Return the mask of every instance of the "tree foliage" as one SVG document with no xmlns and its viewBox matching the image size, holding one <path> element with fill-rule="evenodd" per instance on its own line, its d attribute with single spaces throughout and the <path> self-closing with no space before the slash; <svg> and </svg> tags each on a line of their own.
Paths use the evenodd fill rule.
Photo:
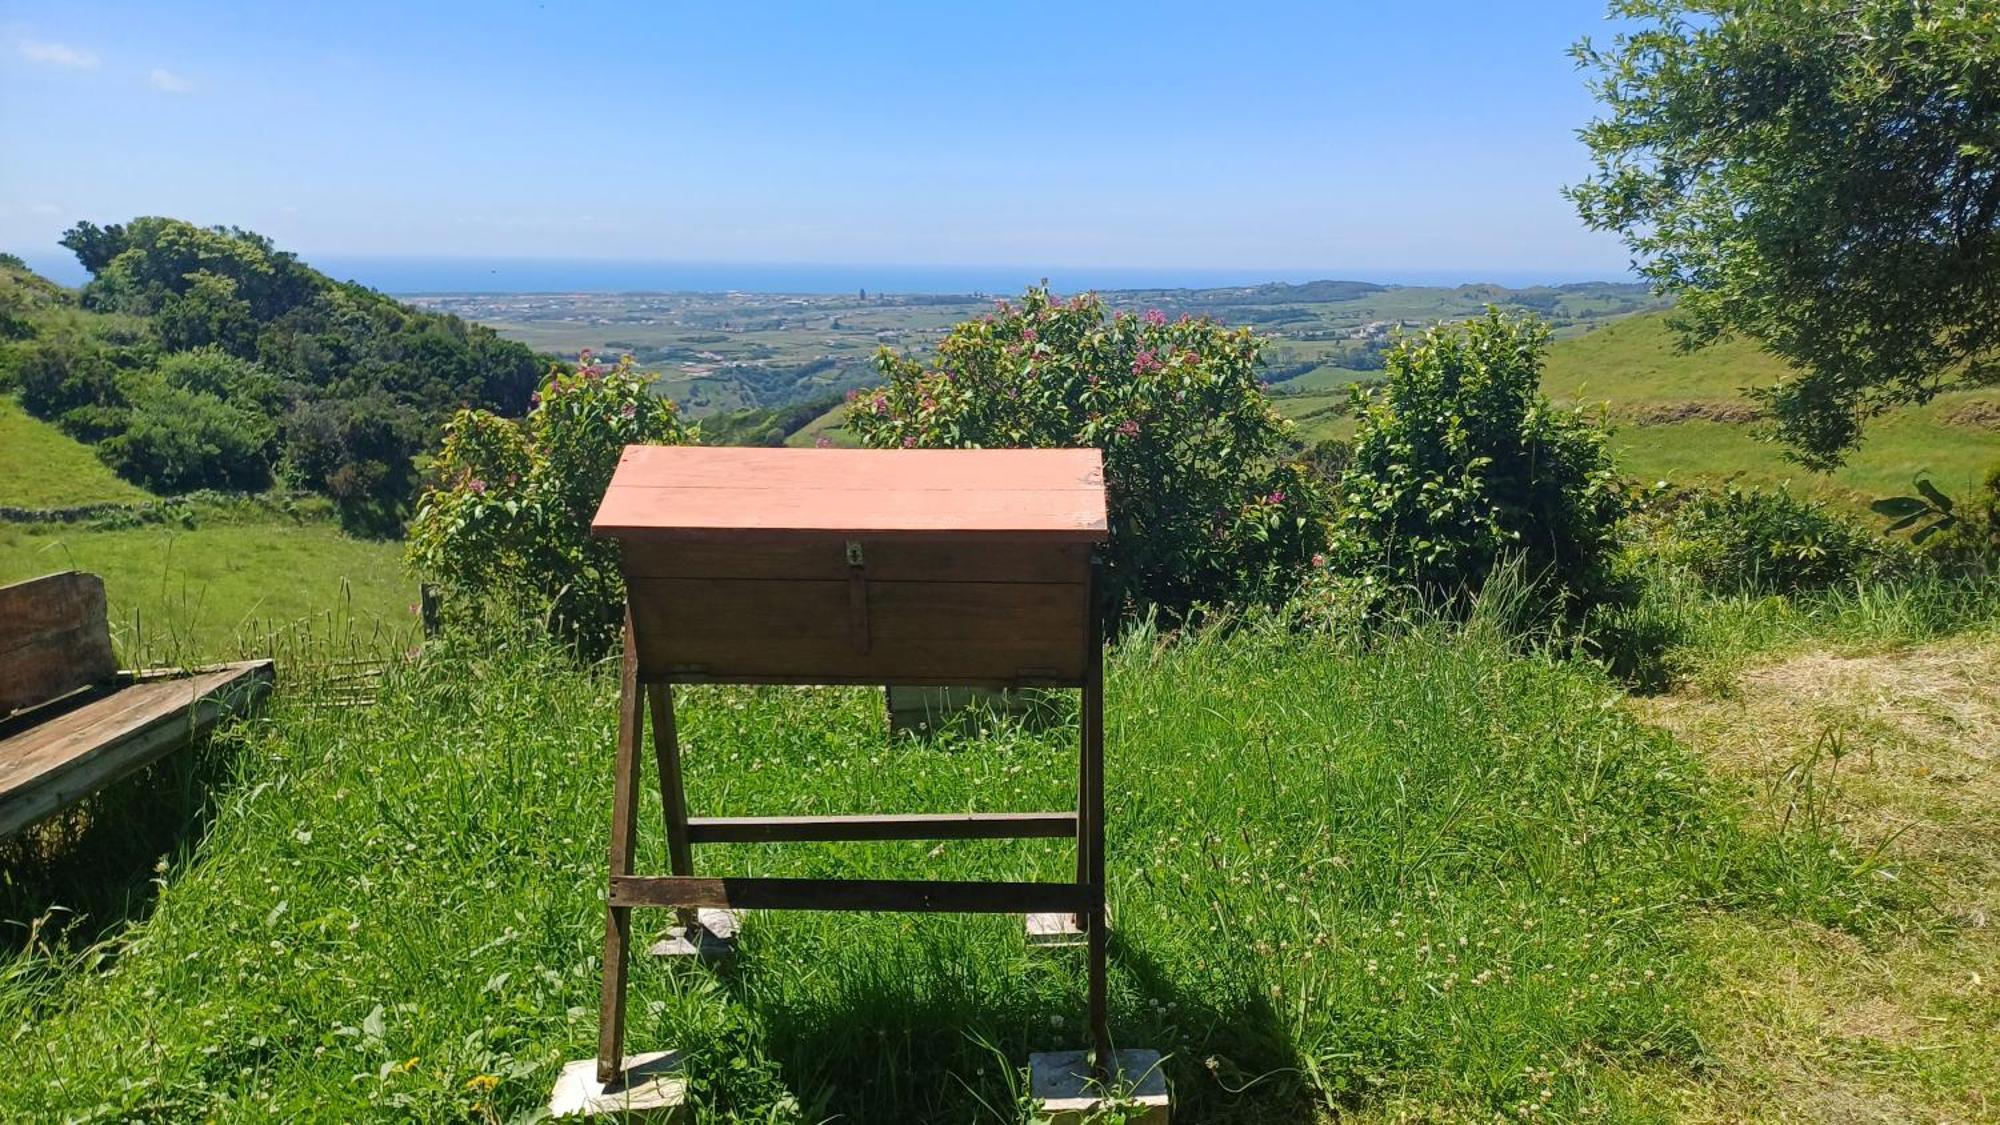
<svg viewBox="0 0 2000 1125">
<path fill-rule="evenodd" d="M 625 447 L 630 444 L 684 444 L 697 438 L 669 399 L 658 396 L 627 356 L 611 367 L 593 363 L 587 352 L 575 369 L 551 369 L 524 420 L 513 420 L 487 410 L 460 410 L 445 426 L 443 447 L 411 524 L 408 554 L 414 569 L 441 589 L 455 613 L 476 614 L 496 607 L 506 614 L 537 614 L 589 650 L 602 651 L 618 636 L 623 590 L 615 544 L 589 537 L 589 524 Z"/>
<path fill-rule="evenodd" d="M 1490 308 L 1484 318 L 1459 325 L 1438 326 L 1398 346 L 1387 356 L 1386 377 L 1379 386 L 1354 390 L 1357 431 L 1339 486 L 1339 502 L 1329 554 L 1329 573 L 1439 598 L 1475 592 L 1504 560 L 1521 559 L 1527 577 L 1580 610 L 1605 601 L 1617 590 L 1612 568 L 1624 501 L 1602 429 L 1578 411 L 1557 410 L 1539 391 L 1541 363 L 1550 335 L 1547 325 L 1533 318 L 1511 319 Z"/>
<path fill-rule="evenodd" d="M 27 409 L 87 440 L 105 442 L 144 422 L 145 432 L 99 449 L 115 467 L 160 490 L 238 487 L 279 474 L 292 485 L 328 494 L 350 529 L 387 534 L 397 529 L 418 484 L 414 458 L 431 444 L 449 413 L 467 405 L 517 416 L 524 411 L 543 365 L 528 349 L 460 319 L 413 309 L 358 285 L 334 282 L 252 232 L 151 217 L 102 227 L 80 222 L 62 240 L 93 275 L 79 301 L 88 312 L 43 310 L 28 320 L 30 338 L 12 347 L 9 363 Z M 173 439 L 153 421 L 200 422 L 205 439 Z M 254 469 L 239 460 L 253 448 L 264 463 Z M 254 426 L 234 424 L 248 414 L 260 419 Z"/>
<path fill-rule="evenodd" d="M 1834 468 L 1859 443 L 1866 418 L 1902 404 L 1921 402 L 1954 383 L 1990 377 L 2000 346 L 2000 0 L 1614 0 L 1612 14 L 1639 24 L 1601 48 L 1585 40 L 1573 50 L 1605 112 L 1581 132 L 1595 156 L 1595 175 L 1569 192 L 1586 223 L 1621 233 L 1656 287 L 1679 296 L 1676 322 L 1688 347 L 1741 332 L 1797 366 L 1798 376 L 1759 391 L 1792 455 L 1813 468 Z"/>
<path fill-rule="evenodd" d="M 1105 454 L 1111 538 L 1106 570 L 1111 595 L 1124 608 L 1157 607 L 1172 618 L 1200 605 L 1279 600 L 1289 592 L 1324 538 L 1324 494 L 1316 478 L 1291 455 L 1291 426 L 1273 410 L 1258 379 L 1259 341 L 1246 329 L 1227 329 L 1209 320 L 1109 312 L 1094 294 L 1062 301 L 1042 287 L 1029 289 L 1018 304 L 1003 301 L 993 315 L 954 327 L 929 365 L 884 350 L 877 359 L 886 385 L 854 396 L 847 425 L 871 447 L 1097 447 Z"/>
</svg>

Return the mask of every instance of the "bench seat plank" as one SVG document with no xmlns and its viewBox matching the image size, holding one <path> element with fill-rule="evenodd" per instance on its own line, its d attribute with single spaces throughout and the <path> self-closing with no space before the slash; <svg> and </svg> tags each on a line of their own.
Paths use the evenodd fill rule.
<svg viewBox="0 0 2000 1125">
<path fill-rule="evenodd" d="M 141 680 L 0 739 L 0 838 L 11 834 L 167 754 L 226 715 L 245 708 L 269 692 L 274 676 L 271 660 L 232 663 L 184 677 Z"/>
</svg>

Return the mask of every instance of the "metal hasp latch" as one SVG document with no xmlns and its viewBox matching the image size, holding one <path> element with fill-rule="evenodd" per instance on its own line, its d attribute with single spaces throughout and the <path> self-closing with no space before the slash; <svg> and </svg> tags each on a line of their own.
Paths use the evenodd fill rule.
<svg viewBox="0 0 2000 1125">
<path fill-rule="evenodd" d="M 866 654 L 870 649 L 868 599 L 864 552 L 860 541 L 848 540 L 845 547 L 848 576 L 850 623 L 850 640 L 856 652 Z"/>
</svg>

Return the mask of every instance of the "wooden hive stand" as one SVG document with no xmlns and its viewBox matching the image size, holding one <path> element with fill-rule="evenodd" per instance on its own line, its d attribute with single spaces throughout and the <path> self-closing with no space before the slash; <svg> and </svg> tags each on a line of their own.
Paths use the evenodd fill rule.
<svg viewBox="0 0 2000 1125">
<path fill-rule="evenodd" d="M 593 522 L 593 534 L 618 540 L 627 594 L 599 1040 L 593 1075 L 572 1064 L 552 1110 L 632 1109 L 662 1097 L 658 1055 L 624 1055 L 625 994 L 633 907 L 671 908 L 693 948 L 705 938 L 701 912 L 770 909 L 1019 913 L 1073 917 L 1087 944 L 1089 1030 L 1098 1065 L 1112 1058 L 1106 1013 L 1102 641 L 1094 550 L 1108 535 L 1101 455 L 1097 450 L 822 450 L 628 446 Z M 1069 687 L 1082 692 L 1078 802 L 1072 811 L 876 815 L 694 817 L 686 807 L 673 701 L 674 685 L 701 683 Z M 1068 882 L 698 877 L 692 860 L 694 844 L 1038 837 L 1076 840 L 1076 880 Z M 649 716 L 671 867 L 665 876 L 633 872 L 641 776 L 640 741 Z"/>
</svg>

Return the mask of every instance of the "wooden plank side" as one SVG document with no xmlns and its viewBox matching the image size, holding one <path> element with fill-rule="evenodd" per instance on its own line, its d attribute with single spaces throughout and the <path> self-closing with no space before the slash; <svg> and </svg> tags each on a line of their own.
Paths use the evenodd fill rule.
<svg viewBox="0 0 2000 1125">
<path fill-rule="evenodd" d="M 717 679 L 762 677 L 796 680 L 888 682 L 1082 682 L 1084 645 L 1079 635 L 1088 587 L 1073 584 L 868 582 L 869 647 L 858 652 L 850 634 L 848 585 L 844 582 L 707 579 L 642 579 L 627 584 L 637 629 L 642 677 L 655 682 L 691 672 Z"/>
<path fill-rule="evenodd" d="M 139 683 L 0 741 L 0 836 L 9 835 L 155 761 L 227 715 L 246 709 L 267 694 L 275 678 L 270 660 L 239 663 L 179 680 Z"/>
<path fill-rule="evenodd" d="M 693 843 L 744 843 L 906 840 L 1059 838 L 1072 836 L 1077 831 L 1077 816 L 1066 812 L 1029 812 L 1023 813 L 888 814 L 769 817 L 707 817 L 691 819 L 687 830 Z"/>
<path fill-rule="evenodd" d="M 53 700 L 78 689 L 109 680 L 117 671 L 107 620 L 107 604 L 101 578 L 73 570 L 0 587 L 0 715 Z"/>
<path fill-rule="evenodd" d="M 1074 912 L 1085 908 L 1086 888 L 1066 883 L 842 879 L 660 877 L 631 876 L 611 880 L 610 901 L 617 906 L 687 906 L 731 909 L 828 910 L 994 913 Z"/>
<path fill-rule="evenodd" d="M 969 539 L 858 539 L 869 581 L 940 581 L 1087 582 L 1090 551 L 1088 544 L 1042 544 L 1002 538 L 986 542 Z M 848 576 L 847 537 L 832 534 L 779 536 L 748 534 L 725 541 L 710 539 L 626 542 L 622 549 L 622 570 L 627 577 L 845 580 Z"/>
</svg>

